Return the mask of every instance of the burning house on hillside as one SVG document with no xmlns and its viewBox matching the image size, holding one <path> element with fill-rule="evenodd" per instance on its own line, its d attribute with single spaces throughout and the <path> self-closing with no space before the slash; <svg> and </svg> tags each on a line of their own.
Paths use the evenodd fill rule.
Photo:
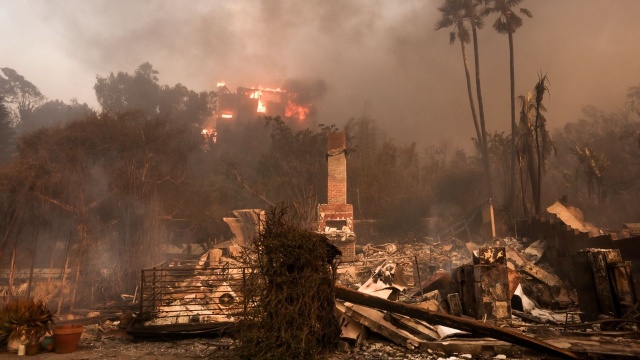
<svg viewBox="0 0 640 360">
<path fill-rule="evenodd" d="M 218 97 L 218 105 L 216 110 L 215 117 L 217 122 L 224 121 L 254 119 L 259 116 L 270 116 L 274 117 L 278 116 L 294 124 L 300 123 L 308 119 L 312 109 L 312 104 L 301 102 L 298 94 L 278 88 L 244 87 L 238 87 L 234 93 L 228 88 L 224 82 L 220 82 L 217 87 Z"/>
</svg>

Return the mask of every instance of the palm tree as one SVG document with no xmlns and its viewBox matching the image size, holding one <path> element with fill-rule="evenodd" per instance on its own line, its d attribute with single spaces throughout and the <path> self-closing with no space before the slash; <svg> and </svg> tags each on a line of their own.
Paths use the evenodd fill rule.
<svg viewBox="0 0 640 360">
<path fill-rule="evenodd" d="M 468 61 L 466 53 L 466 46 L 471 40 L 468 22 L 473 32 L 476 73 L 476 82 L 479 104 L 481 104 L 481 98 L 476 29 L 482 27 L 481 17 L 476 9 L 477 5 L 473 0 L 445 0 L 443 4 L 437 9 L 442 13 L 442 17 L 436 24 L 435 31 L 452 26 L 453 28 L 450 34 L 450 44 L 453 44 L 457 38 L 460 43 L 467 85 L 468 96 L 478 144 L 481 150 L 487 181 L 489 195 L 491 198 L 491 186 L 490 175 L 487 168 L 489 164 L 487 154 L 485 142 L 486 136 L 484 122 L 484 114 L 482 105 L 480 105 L 481 113 L 481 122 L 479 122 L 473 97 L 471 82 L 468 66 Z"/>
<path fill-rule="evenodd" d="M 547 154 L 552 146 L 546 128 L 546 119 L 542 113 L 542 112 L 546 110 L 542 103 L 545 92 L 549 91 L 547 86 L 548 80 L 546 75 L 539 75 L 539 80 L 534 87 L 535 95 L 535 119 L 534 123 L 535 145 L 537 161 L 537 196 L 535 200 L 536 215 L 540 215 L 541 207 L 540 205 L 542 176 L 543 170 L 543 163 L 545 163 L 548 158 Z"/>
<path fill-rule="evenodd" d="M 480 142 L 484 168 L 486 174 L 489 199 L 493 197 L 491 178 L 491 169 L 489 159 L 487 140 L 487 135 L 485 123 L 484 111 L 481 87 L 479 59 L 479 49 L 477 37 L 477 29 L 481 29 L 484 25 L 483 18 L 483 11 L 480 11 L 480 6 L 483 0 L 464 0 L 465 11 L 465 15 L 471 27 L 473 43 L 477 98 L 478 102 L 479 117 L 482 136 Z"/>
<path fill-rule="evenodd" d="M 488 5 L 485 11 L 486 14 L 491 13 L 498 13 L 499 16 L 494 23 L 493 27 L 499 34 L 508 34 L 510 61 L 510 94 L 511 112 L 512 146 L 513 156 L 511 160 L 511 173 L 510 200 L 512 205 L 515 198 L 515 179 L 516 175 L 515 168 L 517 128 L 516 128 L 515 105 L 515 88 L 514 65 L 513 35 L 517 29 L 521 27 L 523 23 L 522 19 L 514 10 L 522 0 L 487 0 L 486 2 Z M 519 12 L 531 18 L 532 16 L 531 12 L 524 8 L 519 8 Z"/>
<path fill-rule="evenodd" d="M 527 95 L 520 95 L 519 98 L 521 106 L 520 115 L 520 136 L 516 152 L 518 160 L 519 176 L 523 209 L 523 216 L 528 217 L 527 194 L 527 190 L 525 184 L 525 178 L 528 177 L 531 185 L 532 198 L 535 199 L 537 196 L 537 186 L 535 186 L 535 181 L 537 177 L 535 173 L 536 170 L 534 158 L 535 151 L 532 140 L 532 124 L 531 120 L 534 116 L 535 110 L 533 95 L 530 91 Z M 527 165 L 525 177 L 525 170 L 523 167 L 523 162 Z"/>
<path fill-rule="evenodd" d="M 546 127 L 546 119 L 543 113 L 546 110 L 542 102 L 544 97 L 544 93 L 548 91 L 546 84 L 547 80 L 546 76 L 540 76 L 539 80 L 535 85 L 533 93 L 529 93 L 525 96 L 520 96 L 521 105 L 520 120 L 520 130 L 521 136 L 516 153 L 519 161 L 520 175 L 520 181 L 522 189 L 522 196 L 524 215 L 527 216 L 526 195 L 522 165 L 523 160 L 526 161 L 528 177 L 529 177 L 534 208 L 536 215 L 540 215 L 541 209 L 542 176 L 547 167 L 549 158 L 555 149 L 550 139 L 550 135 Z"/>
</svg>

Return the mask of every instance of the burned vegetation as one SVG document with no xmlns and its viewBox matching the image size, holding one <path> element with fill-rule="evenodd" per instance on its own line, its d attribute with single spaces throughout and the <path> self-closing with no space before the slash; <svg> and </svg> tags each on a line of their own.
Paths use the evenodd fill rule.
<svg viewBox="0 0 640 360">
<path fill-rule="evenodd" d="M 335 295 L 334 286 L 336 278 L 337 261 L 340 251 L 328 242 L 325 236 L 296 226 L 291 214 L 284 208 L 272 208 L 267 215 L 263 229 L 254 242 L 254 246 L 245 255 L 248 263 L 255 267 L 256 271 L 246 284 L 245 295 L 260 303 L 243 319 L 245 323 L 239 326 L 241 341 L 238 351 L 241 359 L 277 359 L 286 358 L 311 359 L 325 355 L 336 348 L 340 332 L 335 310 Z"/>
</svg>

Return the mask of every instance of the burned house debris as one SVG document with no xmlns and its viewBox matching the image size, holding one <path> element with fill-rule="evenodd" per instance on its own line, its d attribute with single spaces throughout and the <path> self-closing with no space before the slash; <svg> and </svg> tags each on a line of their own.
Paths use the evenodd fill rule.
<svg viewBox="0 0 640 360">
<path fill-rule="evenodd" d="M 558 262 L 558 243 L 548 239 L 559 237 L 566 231 L 578 231 L 570 226 L 579 226 L 571 216 L 564 225 L 542 236 L 535 232 L 546 219 L 534 219 L 527 239 L 499 238 L 489 241 L 480 238 L 464 243 L 451 236 L 411 244 L 380 246 L 367 245 L 359 247 L 358 260 L 341 267 L 337 297 L 348 302 L 337 305 L 341 315 L 342 339 L 356 347 L 366 343 L 372 332 L 408 349 L 428 350 L 448 354 L 454 352 L 478 355 L 501 354 L 514 357 L 540 357 L 530 349 L 564 358 L 576 358 L 587 355 L 594 357 L 634 358 L 640 356 L 640 345 L 633 335 L 624 339 L 624 347 L 604 334 L 637 334 L 640 315 L 631 262 L 623 260 L 619 250 L 587 248 L 580 248 L 572 254 L 570 264 L 574 269 L 572 277 L 566 276 Z M 582 245 L 575 240 L 568 240 L 574 248 Z M 558 206 L 551 206 L 549 213 L 553 215 Z M 588 237 L 589 228 L 582 228 Z"/>
<path fill-rule="evenodd" d="M 223 218 L 233 233 L 233 239 L 231 240 L 236 245 L 241 247 L 250 245 L 252 240 L 259 234 L 261 225 L 264 223 L 264 217 L 265 215 L 264 210 L 258 209 L 246 209 L 242 210 L 233 210 L 232 212 L 235 217 L 227 217 Z M 225 246 L 222 244 L 220 245 L 214 245 L 214 247 L 219 248 Z"/>
<path fill-rule="evenodd" d="M 623 261 L 620 251 L 615 249 L 598 249 L 589 248 L 578 251 L 573 262 L 574 270 L 583 276 L 576 276 L 576 287 L 580 301 L 581 318 L 585 321 L 593 321 L 603 318 L 619 318 L 631 313 L 636 309 L 638 302 L 632 271 L 631 262 Z"/>
<path fill-rule="evenodd" d="M 356 245 L 352 236 L 353 252 L 350 261 L 342 261 L 337 270 L 336 305 L 341 331 L 340 338 L 356 350 L 368 348 L 377 335 L 410 351 L 444 354 L 469 353 L 473 356 L 504 355 L 511 357 L 537 358 L 546 354 L 564 358 L 579 358 L 583 356 L 632 358 L 640 356 L 640 343 L 634 336 L 615 341 L 610 335 L 637 334 L 640 315 L 631 263 L 623 260 L 619 250 L 585 248 L 573 254 L 575 271 L 590 275 L 570 279 L 552 265 L 558 249 L 546 238 L 517 239 L 506 237 L 483 242 L 476 234 L 475 241 L 462 242 L 453 236 L 445 240 L 428 238 L 409 244 Z M 144 285 L 140 313 L 152 314 L 145 326 L 180 326 L 181 330 L 231 326 L 249 303 L 244 300 L 242 280 L 249 270 L 233 259 L 221 258 L 213 249 L 194 264 L 164 264 L 143 275 Z M 353 214 L 341 212 L 346 204 L 344 197 L 332 203 L 319 206 L 325 213 L 324 231 L 331 243 L 344 249 L 344 238 L 336 227 L 327 226 L 334 220 L 342 221 L 342 233 L 349 234 L 347 216 Z M 145 329 L 130 327 L 130 333 L 144 334 Z"/>
<path fill-rule="evenodd" d="M 141 271 L 141 293 L 139 313 L 136 321 L 127 329 L 132 335 L 141 336 L 156 334 L 160 331 L 186 333 L 218 330 L 222 331 L 237 321 L 236 316 L 244 313 L 251 304 L 243 299 L 241 290 L 251 269 L 229 258 L 222 258 L 215 248 L 202 255 L 198 261 L 169 261 Z"/>
<path fill-rule="evenodd" d="M 128 330 L 131 334 L 138 336 L 152 335 L 161 332 L 188 333 L 197 333 L 227 330 L 238 321 L 238 316 L 244 316 L 255 303 L 243 297 L 243 293 L 247 279 L 254 270 L 242 262 L 242 249 L 251 246 L 253 241 L 260 233 L 265 220 L 265 211 L 260 209 L 232 210 L 234 217 L 227 217 L 223 219 L 228 225 L 233 234 L 233 238 L 224 242 L 213 244 L 210 249 L 195 259 L 172 259 L 141 271 L 141 293 L 139 314 L 137 319 Z"/>
</svg>

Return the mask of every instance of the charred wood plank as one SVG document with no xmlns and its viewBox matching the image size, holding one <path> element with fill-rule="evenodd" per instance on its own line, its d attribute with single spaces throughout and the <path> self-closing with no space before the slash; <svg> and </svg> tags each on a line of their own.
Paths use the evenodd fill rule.
<svg viewBox="0 0 640 360">
<path fill-rule="evenodd" d="M 520 268 L 520 270 L 529 275 L 533 277 L 552 288 L 558 288 L 562 286 L 562 282 L 558 276 L 548 272 L 537 266 L 532 263 L 526 262 Z"/>
<path fill-rule="evenodd" d="M 593 251 L 589 253 L 588 257 L 593 273 L 594 282 L 596 289 L 596 294 L 601 314 L 616 317 L 617 315 L 615 307 L 615 302 L 613 298 L 612 288 L 608 272 L 607 257 L 606 251 Z"/>
<path fill-rule="evenodd" d="M 463 265 L 456 269 L 455 273 L 459 286 L 458 290 L 460 297 L 462 307 L 464 314 L 477 319 L 476 307 L 475 286 L 475 282 L 473 265 L 468 265 Z"/>
<path fill-rule="evenodd" d="M 632 310 L 638 302 L 636 291 L 633 281 L 631 262 L 627 261 L 621 263 L 609 264 L 611 279 L 615 288 L 613 288 L 617 302 L 617 308 L 620 315 L 626 314 Z"/>
<path fill-rule="evenodd" d="M 578 295 L 579 303 L 579 308 L 582 313 L 581 318 L 584 322 L 597 320 L 599 313 L 598 300 L 595 294 L 597 290 L 595 286 L 593 274 L 589 261 L 589 254 L 586 252 L 578 252 L 572 259 L 575 276 L 574 283 Z"/>
<path fill-rule="evenodd" d="M 355 321 L 363 325 L 397 344 L 405 347 L 409 349 L 413 349 L 418 348 L 423 341 L 402 329 L 397 327 L 385 319 L 385 314 L 382 312 L 369 307 L 353 304 L 345 303 L 345 314 Z"/>
<path fill-rule="evenodd" d="M 387 300 L 379 298 L 352 290 L 339 284 L 335 285 L 336 298 L 354 303 L 411 317 L 420 320 L 426 321 L 432 324 L 442 325 L 480 335 L 489 337 L 532 349 L 545 353 L 571 359 L 581 359 L 575 354 L 570 352 L 536 339 L 508 329 L 495 327 L 495 326 L 477 321 L 445 314 L 432 312 L 416 306 Z"/>
<path fill-rule="evenodd" d="M 506 319 L 511 317 L 510 299 L 510 295 L 508 279 L 508 270 L 507 266 L 494 263 L 490 265 L 475 265 L 474 270 L 475 284 L 476 312 L 477 318 L 496 319 Z"/>
<path fill-rule="evenodd" d="M 400 329 L 405 331 L 420 339 L 428 341 L 435 341 L 441 339 L 436 329 L 432 327 L 428 324 L 409 317 L 404 316 L 396 314 L 390 312 L 386 312 L 384 318 L 384 319 Z"/>
</svg>

